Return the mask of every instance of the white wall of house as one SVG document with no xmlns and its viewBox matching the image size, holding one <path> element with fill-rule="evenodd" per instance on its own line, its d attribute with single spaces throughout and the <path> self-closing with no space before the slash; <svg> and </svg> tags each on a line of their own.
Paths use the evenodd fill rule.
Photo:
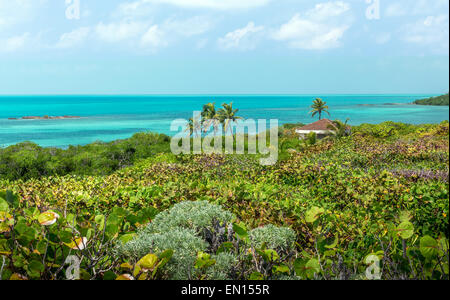
<svg viewBox="0 0 450 300">
<path fill-rule="evenodd" d="M 318 138 L 320 139 L 330 135 L 334 132 L 331 130 L 296 130 L 296 133 L 299 134 L 300 139 L 306 139 L 306 138 L 309 134 L 313 132 L 316 133 L 317 137 Z"/>
</svg>

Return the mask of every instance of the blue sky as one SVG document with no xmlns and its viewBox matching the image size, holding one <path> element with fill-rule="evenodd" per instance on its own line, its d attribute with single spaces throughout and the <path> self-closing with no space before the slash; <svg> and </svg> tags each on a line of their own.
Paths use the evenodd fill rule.
<svg viewBox="0 0 450 300">
<path fill-rule="evenodd" d="M 0 94 L 226 94 L 328 94 L 409 93 L 424 94 L 449 92 L 449 0 L 346 0 L 340 1 L 288 0 L 35 0 L 0 0 Z"/>
</svg>

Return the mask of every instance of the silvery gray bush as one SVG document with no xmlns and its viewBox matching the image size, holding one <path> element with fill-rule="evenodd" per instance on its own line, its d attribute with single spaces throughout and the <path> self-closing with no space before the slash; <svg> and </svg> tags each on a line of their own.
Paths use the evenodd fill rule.
<svg viewBox="0 0 450 300">
<path fill-rule="evenodd" d="M 193 269 L 198 252 L 206 250 L 208 245 L 204 240 L 197 236 L 193 230 L 182 228 L 174 228 L 165 232 L 154 232 L 149 234 L 148 231 L 142 231 L 136 238 L 124 245 L 119 245 L 118 251 L 121 255 L 137 260 L 150 253 L 158 255 L 166 250 L 171 249 L 175 251 L 170 263 L 167 266 L 167 271 L 171 279 L 180 280 L 190 279 L 195 273 Z"/>
<path fill-rule="evenodd" d="M 286 252 L 293 248 L 296 238 L 296 234 L 292 229 L 284 227 L 277 227 L 273 225 L 268 225 L 263 227 L 257 228 L 250 231 L 249 234 L 250 241 L 253 247 L 257 248 L 261 248 L 264 243 L 266 244 L 267 248 L 279 251 Z"/>
<path fill-rule="evenodd" d="M 216 260 L 216 264 L 207 270 L 206 274 L 208 280 L 230 280 L 230 273 L 235 265 L 238 263 L 238 258 L 232 253 L 223 252 L 217 255 L 213 255 L 212 258 Z"/>
<path fill-rule="evenodd" d="M 228 241 L 235 242 L 231 224 L 235 218 L 231 213 L 224 210 L 219 206 L 206 201 L 186 202 L 177 204 L 170 209 L 157 215 L 151 224 L 140 230 L 135 238 L 126 244 L 117 245 L 117 254 L 131 259 L 135 261 L 150 253 L 158 255 L 166 250 L 170 249 L 174 250 L 174 255 L 165 268 L 169 279 L 183 280 L 196 279 L 200 271 L 194 268 L 198 252 L 210 253 L 212 258 L 216 261 L 215 265 L 207 269 L 204 275 L 210 280 L 221 280 L 232 279 L 230 274 L 234 271 L 239 263 L 239 257 L 244 257 L 233 251 L 216 254 L 217 250 L 221 244 Z M 260 247 L 264 243 L 271 249 L 288 252 L 295 242 L 295 232 L 288 228 L 281 228 L 271 225 L 263 227 L 255 229 L 249 232 L 250 241 L 253 247 Z"/>
<path fill-rule="evenodd" d="M 159 214 L 155 218 L 152 223 L 142 229 L 132 241 L 118 246 L 117 250 L 119 254 L 136 260 L 150 253 L 159 254 L 168 249 L 174 250 L 174 254 L 171 261 L 167 266 L 168 271 L 170 278 L 176 280 L 191 279 L 196 273 L 194 267 L 198 251 L 204 251 L 211 250 L 211 248 L 218 248 L 222 242 L 226 240 L 226 230 L 234 218 L 232 214 L 222 209 L 220 206 L 212 204 L 206 201 L 199 201 L 195 202 L 184 202 L 177 204 L 170 209 Z M 216 257 L 217 264 L 211 269 L 211 276 L 217 278 L 222 278 L 226 276 L 225 271 L 233 260 L 230 256 L 223 254 Z"/>
<path fill-rule="evenodd" d="M 188 201 L 177 204 L 170 209 L 159 214 L 156 217 L 153 221 L 144 231 L 152 232 L 156 231 L 161 232 L 173 229 L 174 228 L 182 228 L 191 229 L 201 235 L 205 229 L 209 230 L 214 229 L 216 222 L 223 226 L 232 222 L 234 215 L 226 211 L 220 206 L 212 204 L 207 201 L 188 202 Z"/>
</svg>

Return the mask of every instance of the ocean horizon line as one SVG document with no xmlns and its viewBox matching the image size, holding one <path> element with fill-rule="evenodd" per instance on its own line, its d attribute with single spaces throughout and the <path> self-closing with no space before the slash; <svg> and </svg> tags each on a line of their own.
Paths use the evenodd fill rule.
<svg viewBox="0 0 450 300">
<path fill-rule="evenodd" d="M 134 97 L 159 96 L 177 97 L 178 96 L 190 96 L 194 97 L 199 96 L 270 96 L 283 96 L 288 97 L 303 96 L 301 97 L 310 96 L 314 97 L 321 96 L 391 96 L 426 96 L 441 95 L 445 93 L 434 93 L 429 93 L 304 93 L 306 94 L 298 93 L 197 93 L 153 93 L 127 94 L 115 93 L 107 94 L 109 93 L 90 94 L 86 93 L 74 94 L 0 94 L 0 97 L 72 97 L 84 96 L 89 97 L 115 97 L 130 96 Z"/>
</svg>

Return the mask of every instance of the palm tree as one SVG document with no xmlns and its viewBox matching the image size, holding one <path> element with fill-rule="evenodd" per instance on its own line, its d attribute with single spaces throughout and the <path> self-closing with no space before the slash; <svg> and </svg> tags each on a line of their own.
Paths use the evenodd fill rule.
<svg viewBox="0 0 450 300">
<path fill-rule="evenodd" d="M 190 118 L 187 125 L 186 126 L 186 132 L 189 132 L 190 136 L 194 136 L 192 135 L 198 136 L 198 132 L 201 131 L 201 120 L 199 117 L 201 116 L 198 116 L 194 118 Z"/>
<path fill-rule="evenodd" d="M 233 109 L 233 104 L 232 102 L 230 104 L 226 104 L 226 103 L 222 104 L 222 108 L 220 109 L 218 113 L 219 119 L 225 131 L 225 135 L 227 132 L 229 128 L 230 130 L 233 135 L 233 131 L 231 125 L 239 120 L 243 119 L 243 118 L 236 115 L 238 113 L 239 109 Z"/>
<path fill-rule="evenodd" d="M 347 118 L 345 122 L 338 120 L 333 121 L 334 127 L 330 125 L 329 128 L 333 130 L 334 134 L 334 137 L 337 139 L 341 139 L 339 138 L 345 137 L 350 135 L 348 123 L 350 119 Z"/>
<path fill-rule="evenodd" d="M 211 124 L 214 128 L 214 133 L 216 133 L 218 129 L 219 121 L 219 116 L 217 112 L 215 107 L 215 103 L 209 103 L 203 106 L 203 110 L 201 114 L 202 120 L 203 120 L 204 132 L 207 132 Z"/>
<path fill-rule="evenodd" d="M 319 120 L 323 119 L 322 118 L 322 113 L 327 113 L 329 116 L 330 114 L 328 110 L 329 108 L 326 102 L 324 102 L 321 98 L 317 98 L 313 101 L 313 105 L 311 106 L 312 110 L 310 113 L 311 115 L 312 113 L 312 117 L 315 117 L 316 114 L 319 114 Z"/>
<path fill-rule="evenodd" d="M 194 123 L 193 118 L 190 118 L 186 126 L 185 132 L 188 132 L 190 137 L 191 135 L 192 137 L 194 130 Z"/>
</svg>

